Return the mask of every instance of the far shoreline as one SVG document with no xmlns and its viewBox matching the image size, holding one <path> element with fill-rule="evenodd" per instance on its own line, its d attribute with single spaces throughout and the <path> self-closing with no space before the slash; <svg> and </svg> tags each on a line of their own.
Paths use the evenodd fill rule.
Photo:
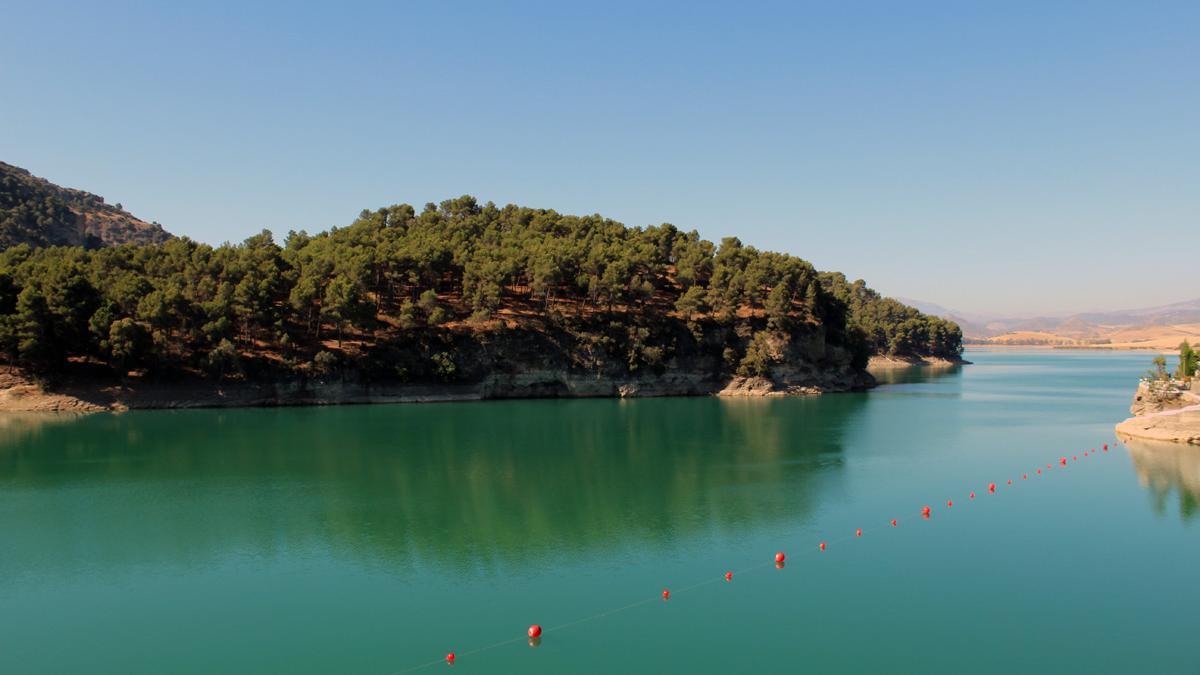
<svg viewBox="0 0 1200 675">
<path fill-rule="evenodd" d="M 1136 347 L 1120 345 L 1116 346 L 1106 345 L 1048 345 L 1030 344 L 1026 345 L 1016 344 L 963 344 L 964 353 L 971 352 L 1006 351 L 1076 351 L 1099 352 L 1135 352 L 1139 353 L 1171 355 L 1177 353 L 1171 350 L 1155 347 Z"/>
<path fill-rule="evenodd" d="M 969 365 L 973 362 L 962 358 L 948 359 L 943 357 L 923 356 L 912 357 L 908 356 L 901 357 L 878 355 L 870 357 L 866 370 L 870 372 L 876 370 L 885 370 L 916 367 L 934 367 L 938 368 Z"/>
</svg>

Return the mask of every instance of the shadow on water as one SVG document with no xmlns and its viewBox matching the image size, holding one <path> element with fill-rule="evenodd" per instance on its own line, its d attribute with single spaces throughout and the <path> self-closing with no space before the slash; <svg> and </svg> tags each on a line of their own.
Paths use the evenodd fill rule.
<svg viewBox="0 0 1200 675">
<path fill-rule="evenodd" d="M 733 532 L 795 519 L 810 511 L 824 478 L 840 472 L 844 435 L 866 403 L 864 394 L 800 399 L 668 398 L 664 399 L 520 401 L 457 404 L 279 409 L 160 411 L 78 417 L 15 418 L 0 427 L 0 503 L 11 516 L 7 529 L 36 545 L 10 552 L 0 571 L 58 564 L 51 556 L 67 552 L 100 566 L 157 560 L 190 564 L 238 551 L 262 556 L 301 546 L 338 555 L 413 564 L 430 559 L 470 568 L 555 554 L 582 556 L 605 548 L 668 546 L 693 534 Z"/>
<path fill-rule="evenodd" d="M 1155 441 L 1125 437 L 1126 446 L 1131 456 L 1139 484 L 1148 490 L 1153 500 L 1155 510 L 1160 514 L 1165 513 L 1173 493 L 1178 495 L 1180 516 L 1185 520 L 1191 520 L 1200 510 L 1200 447 L 1186 444 Z"/>
</svg>

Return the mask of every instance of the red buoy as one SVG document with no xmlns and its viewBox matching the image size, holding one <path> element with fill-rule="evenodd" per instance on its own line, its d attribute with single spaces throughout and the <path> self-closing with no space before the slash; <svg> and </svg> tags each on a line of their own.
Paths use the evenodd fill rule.
<svg viewBox="0 0 1200 675">
<path fill-rule="evenodd" d="M 928 506 L 924 506 L 922 510 L 922 515 L 925 517 L 929 517 L 931 513 L 931 508 Z"/>
<path fill-rule="evenodd" d="M 897 519 L 892 519 L 890 522 L 891 526 L 896 527 L 897 525 Z"/>
<path fill-rule="evenodd" d="M 1067 458 L 1065 456 L 1060 459 L 1060 463 L 1062 466 L 1066 466 L 1067 462 Z"/>
<path fill-rule="evenodd" d="M 996 491 L 996 487 L 995 483 L 989 483 L 988 487 L 989 493 L 995 493 Z"/>
<path fill-rule="evenodd" d="M 1106 443 L 1102 445 L 1104 451 L 1107 451 L 1108 449 L 1108 444 Z"/>
<path fill-rule="evenodd" d="M 667 588 L 662 591 L 662 596 L 664 600 L 669 600 L 670 596 L 670 592 Z"/>
<path fill-rule="evenodd" d="M 1036 472 L 1039 476 L 1042 472 L 1042 469 L 1040 468 L 1038 468 Z"/>
<path fill-rule="evenodd" d="M 826 543 L 824 542 L 820 542 L 819 545 L 819 550 L 823 552 L 826 550 Z"/>
<path fill-rule="evenodd" d="M 973 500 L 976 496 L 975 492 L 973 491 L 972 490 L 969 494 L 969 498 Z"/>
<path fill-rule="evenodd" d="M 531 638 L 536 638 L 540 637 L 542 633 L 542 629 L 540 625 L 534 624 L 529 627 L 528 632 L 528 636 Z"/>
<path fill-rule="evenodd" d="M 861 537 L 862 535 L 862 530 L 861 528 L 857 528 L 856 531 L 856 537 Z"/>
<path fill-rule="evenodd" d="M 1028 473 L 1023 473 L 1022 476 L 1022 480 L 1027 480 Z"/>
<path fill-rule="evenodd" d="M 946 502 L 948 508 L 953 506 L 953 501 L 951 500 L 947 500 L 947 504 Z"/>
<path fill-rule="evenodd" d="M 1012 479 L 1008 479 L 1007 482 L 1008 485 L 1012 485 L 1013 482 Z"/>
<path fill-rule="evenodd" d="M 1078 456 L 1077 455 L 1073 455 L 1072 457 L 1072 461 L 1076 461 L 1078 460 Z"/>
<path fill-rule="evenodd" d="M 731 581 L 733 577 L 733 573 L 731 571 L 727 571 L 724 576 L 725 580 L 727 581 Z"/>
<path fill-rule="evenodd" d="M 786 558 L 784 552 L 780 551 L 775 554 L 775 563 L 781 563 L 785 562 Z"/>
<path fill-rule="evenodd" d="M 456 655 L 452 652 L 451 652 L 446 655 L 445 659 L 448 664 L 453 664 L 455 661 Z"/>
</svg>

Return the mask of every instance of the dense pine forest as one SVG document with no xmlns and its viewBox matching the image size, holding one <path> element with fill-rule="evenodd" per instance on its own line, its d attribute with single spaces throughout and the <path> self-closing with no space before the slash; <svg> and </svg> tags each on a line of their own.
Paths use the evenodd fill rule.
<svg viewBox="0 0 1200 675">
<path fill-rule="evenodd" d="M 351 225 L 315 235 L 290 232 L 279 245 L 266 230 L 240 244 L 213 247 L 180 238 L 153 245 L 123 245 L 103 248 L 14 246 L 0 254 L 0 348 L 11 363 L 35 373 L 61 373 L 72 364 L 109 367 L 117 374 L 189 374 L 223 378 L 337 374 L 344 377 L 454 380 L 461 376 L 454 336 L 529 330 L 586 343 L 587 351 L 617 358 L 631 371 L 656 367 L 671 359 L 689 333 L 703 342 L 702 326 L 728 326 L 719 351 L 729 374 L 764 375 L 783 356 L 773 336 L 823 327 L 829 341 L 845 347 L 859 368 L 872 353 L 959 355 L 962 335 L 956 325 L 919 312 L 793 256 L 760 251 L 727 237 L 718 245 L 669 225 L 634 229 L 600 216 L 568 216 L 549 210 L 479 203 L 468 195 L 416 210 L 406 204 L 365 212 Z M 674 323 L 688 330 L 663 330 Z"/>
<path fill-rule="evenodd" d="M 267 230 L 239 244 L 214 247 L 169 235 L 88 193 L 57 186 L 6 164 L 0 186 L 0 354 L 10 366 L 48 381 L 69 377 L 103 377 L 163 381 L 194 379 L 247 381 L 472 382 L 497 373 L 546 368 L 618 379 L 684 371 L 699 372 L 711 381 L 789 373 L 810 380 L 823 370 L 861 371 L 872 354 L 958 357 L 962 335 L 956 324 L 929 316 L 794 256 L 757 250 L 729 237 L 716 244 L 669 225 L 633 228 L 600 216 L 571 216 L 544 209 L 481 204 L 469 195 L 416 209 L 404 204 L 361 213 L 355 223 L 315 235 L 292 231 L 279 243 Z"/>
</svg>

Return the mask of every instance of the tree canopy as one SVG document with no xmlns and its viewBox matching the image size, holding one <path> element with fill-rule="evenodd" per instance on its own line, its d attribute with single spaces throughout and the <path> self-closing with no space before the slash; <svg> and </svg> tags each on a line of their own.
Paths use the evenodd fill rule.
<svg viewBox="0 0 1200 675">
<path fill-rule="evenodd" d="M 1200 353 L 1196 352 L 1188 341 L 1184 339 L 1179 346 L 1179 365 L 1177 371 L 1177 376 L 1181 379 L 1190 378 L 1196 375 L 1198 366 L 1200 363 Z"/>
<path fill-rule="evenodd" d="M 716 244 L 667 224 L 636 229 L 598 215 L 563 215 L 552 210 L 479 203 L 465 196 L 416 209 L 404 204 L 363 212 L 352 224 L 317 234 L 290 231 L 280 244 L 266 230 L 237 245 L 208 246 L 184 238 L 143 245 L 128 244 L 106 248 L 13 246 L 0 253 L 0 349 L 10 362 L 36 372 L 59 373 L 72 364 L 103 365 L 118 373 L 188 373 L 211 377 L 247 377 L 259 373 L 309 375 L 341 370 L 446 379 L 463 376 L 455 364 L 455 335 L 524 331 L 563 332 L 575 340 L 619 353 L 630 371 L 659 364 L 676 350 L 680 329 L 700 336 L 705 327 L 725 327 L 726 343 L 710 346 L 724 353 L 728 372 L 758 373 L 780 358 L 779 340 L 812 333 L 851 352 L 860 368 L 871 353 L 959 355 L 962 333 L 954 323 L 924 315 L 837 273 L 818 273 L 809 262 L 790 255 L 758 250 L 730 237 Z M 419 351 L 421 363 L 396 364 L 395 354 Z"/>
<path fill-rule="evenodd" d="M 914 308 L 891 298 L 884 297 L 866 286 L 862 279 L 851 283 L 841 273 L 830 272 L 821 274 L 821 285 L 847 308 L 846 319 L 851 330 L 863 336 L 871 354 L 904 355 L 916 354 L 955 358 L 962 353 L 962 333 L 960 327 L 952 321 L 924 314 Z"/>
</svg>

